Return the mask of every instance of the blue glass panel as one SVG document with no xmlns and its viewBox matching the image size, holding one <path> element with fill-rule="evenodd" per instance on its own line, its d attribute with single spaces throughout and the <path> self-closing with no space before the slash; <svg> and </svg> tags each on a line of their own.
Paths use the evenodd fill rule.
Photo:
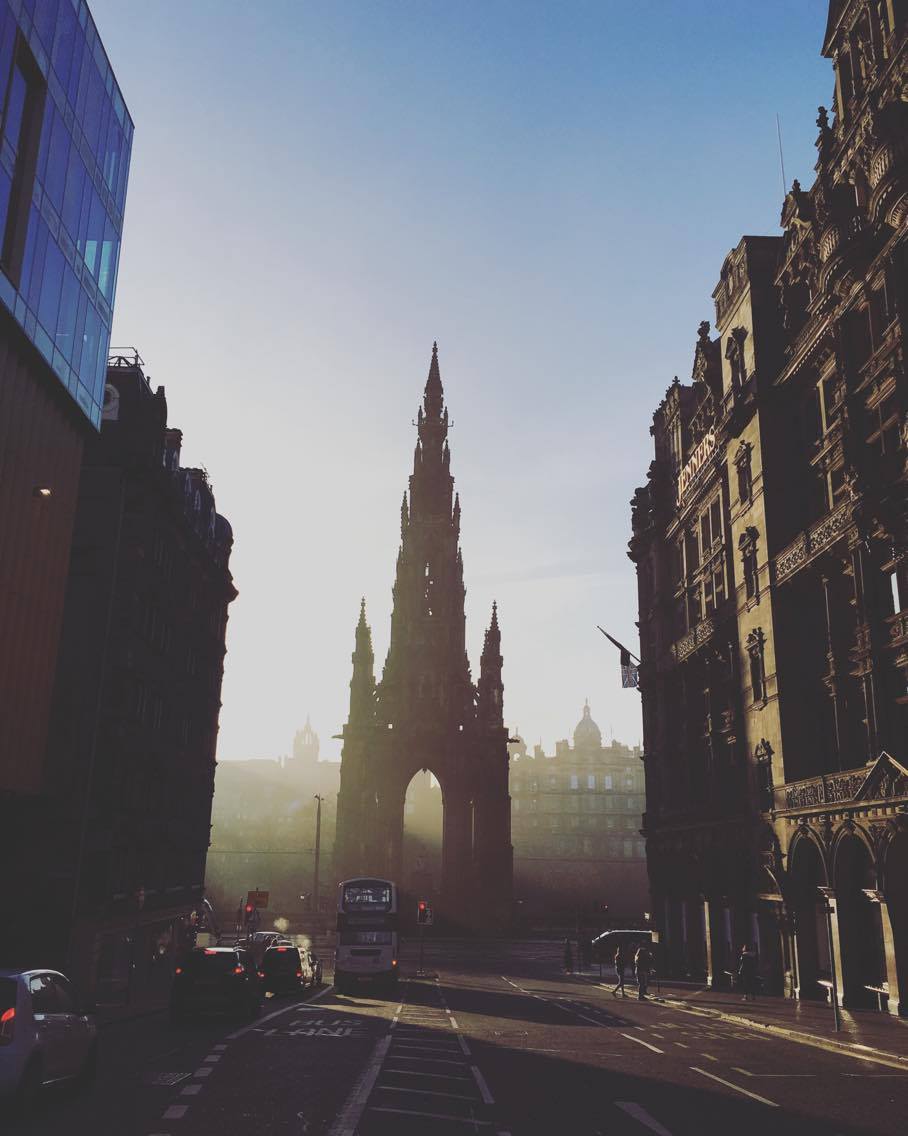
<svg viewBox="0 0 908 1136">
<path fill-rule="evenodd" d="M 80 366 L 82 349 L 84 341 L 84 330 L 87 310 L 89 305 L 87 297 L 80 287 L 72 353 L 70 360 L 73 370 L 77 372 Z"/>
<path fill-rule="evenodd" d="M 66 90 L 69 101 L 74 108 L 77 102 L 84 52 L 84 41 L 77 31 L 73 45 L 72 58 Z"/>
<path fill-rule="evenodd" d="M 44 112 L 36 170 L 36 175 L 39 181 L 43 181 L 46 170 L 47 156 L 49 151 L 54 119 L 56 113 L 52 99 L 48 98 L 45 102 Z"/>
<path fill-rule="evenodd" d="M 63 281 L 55 339 L 56 345 L 63 353 L 66 359 L 71 359 L 73 351 L 79 297 L 81 292 L 79 282 L 67 264 L 64 269 Z"/>
<path fill-rule="evenodd" d="M 84 164 L 75 145 L 73 145 L 70 152 L 62 212 L 63 223 L 72 237 L 78 237 L 83 193 L 86 179 L 86 173 Z"/>
<path fill-rule="evenodd" d="M 92 152 L 97 154 L 98 146 L 98 141 L 104 97 L 103 83 L 96 67 L 88 65 L 89 79 L 88 88 L 82 123 L 85 134 Z"/>
<path fill-rule="evenodd" d="M 58 4 L 59 0 L 36 0 L 34 18 L 35 27 L 42 42 L 48 50 L 53 45 L 54 31 L 57 15 Z"/>
<path fill-rule="evenodd" d="M 43 219 L 39 217 L 36 220 L 36 239 L 32 273 L 27 294 L 25 298 L 30 308 L 37 308 L 43 277 L 45 258 L 49 235 L 47 227 Z"/>
<path fill-rule="evenodd" d="M 77 21 L 75 11 L 71 3 L 67 1 L 60 4 L 59 16 L 52 51 L 52 65 L 65 91 L 68 87 L 72 65 L 72 61 L 77 32 Z"/>
<path fill-rule="evenodd" d="M 67 174 L 71 141 L 64 122 L 59 113 L 55 113 L 48 154 L 47 164 L 43 180 L 44 188 L 58 212 L 62 209 L 63 197 Z"/>
<path fill-rule="evenodd" d="M 11 186 L 11 179 L 8 173 L 0 165 L 0 242 L 5 232 Z"/>
<path fill-rule="evenodd" d="M 44 270 L 37 311 L 38 318 L 45 328 L 52 330 L 56 328 L 65 262 L 62 252 L 53 241 L 48 240 Z"/>
<path fill-rule="evenodd" d="M 34 259 L 36 239 L 38 227 L 38 215 L 36 210 L 33 206 L 30 211 L 23 261 L 19 284 L 20 291 L 24 294 L 28 293 Z"/>
<path fill-rule="evenodd" d="M 7 101 L 3 125 L 3 136 L 13 149 L 18 151 L 21 128 L 27 90 L 26 81 L 20 69 L 16 64 L 13 68 Z"/>
<path fill-rule="evenodd" d="M 0 103 L 5 96 L 6 84 L 12 61 L 12 56 L 15 39 L 16 25 L 15 21 L 5 5 L 0 5 Z"/>
<path fill-rule="evenodd" d="M 93 390 L 93 395 L 96 402 L 102 402 L 106 378 L 106 367 L 110 338 L 110 331 L 102 321 L 100 328 L 98 353 Z"/>
<path fill-rule="evenodd" d="M 101 246 L 104 236 L 104 227 L 107 219 L 106 213 L 94 187 L 89 183 L 87 188 L 91 199 L 91 203 L 85 245 L 84 258 L 89 270 L 93 276 L 97 277 L 100 261 Z"/>
<path fill-rule="evenodd" d="M 98 277 L 98 282 L 101 293 L 109 302 L 112 296 L 114 280 L 115 252 L 117 241 L 117 235 L 112 223 L 108 217 L 105 224 L 104 238 L 101 249 L 100 263 Z"/>
<path fill-rule="evenodd" d="M 94 384 L 100 339 L 101 324 L 97 312 L 90 303 L 87 307 L 81 360 L 79 369 L 81 382 L 91 390 Z"/>
</svg>

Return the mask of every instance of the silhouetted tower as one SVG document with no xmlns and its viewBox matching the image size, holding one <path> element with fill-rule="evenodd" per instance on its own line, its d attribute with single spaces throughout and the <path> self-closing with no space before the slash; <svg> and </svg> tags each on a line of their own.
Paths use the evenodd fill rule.
<svg viewBox="0 0 908 1136">
<path fill-rule="evenodd" d="M 507 733 L 503 726 L 500 639 L 496 608 L 487 634 L 478 689 L 472 682 L 465 642 L 463 563 L 459 544 L 460 502 L 454 495 L 447 438 L 449 425 L 435 345 L 416 425 L 418 433 L 412 475 L 401 508 L 401 538 L 394 586 L 390 646 L 379 684 L 373 683 L 371 639 L 362 611 L 357 636 L 349 720 L 344 728 L 335 862 L 338 878 L 365 873 L 400 879 L 404 801 L 409 780 L 419 769 L 429 769 L 441 783 L 444 803 L 442 913 L 455 922 L 494 930 L 510 918 L 512 856 L 510 840 Z"/>
</svg>

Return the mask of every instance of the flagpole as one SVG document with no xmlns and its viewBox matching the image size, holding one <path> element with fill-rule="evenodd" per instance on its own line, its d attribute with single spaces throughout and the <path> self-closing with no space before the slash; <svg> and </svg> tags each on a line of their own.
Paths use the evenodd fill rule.
<svg viewBox="0 0 908 1136">
<path fill-rule="evenodd" d="M 628 656 L 635 660 L 638 665 L 641 665 L 641 660 L 631 651 L 612 637 L 600 626 L 596 625 L 598 630 L 615 646 L 621 651 L 626 652 Z"/>
</svg>

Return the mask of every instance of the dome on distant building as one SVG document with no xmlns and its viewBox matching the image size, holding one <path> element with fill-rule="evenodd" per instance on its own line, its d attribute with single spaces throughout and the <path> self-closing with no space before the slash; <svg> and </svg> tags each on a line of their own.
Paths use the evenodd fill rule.
<svg viewBox="0 0 908 1136">
<path fill-rule="evenodd" d="M 584 705 L 582 718 L 575 729 L 573 737 L 575 748 L 585 750 L 602 747 L 602 737 L 600 729 L 591 716 L 590 707 L 587 699 Z"/>
</svg>

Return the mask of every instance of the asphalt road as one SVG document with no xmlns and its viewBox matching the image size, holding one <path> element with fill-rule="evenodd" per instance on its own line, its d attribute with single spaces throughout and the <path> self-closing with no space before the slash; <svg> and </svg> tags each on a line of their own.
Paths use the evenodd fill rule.
<svg viewBox="0 0 908 1136">
<path fill-rule="evenodd" d="M 903 1136 L 908 1129 L 908 1071 L 853 1056 L 829 1052 L 694 1014 L 676 1005 L 616 997 L 598 984 L 559 973 L 559 948 L 553 944 L 439 944 L 426 950 L 426 977 L 415 977 L 416 959 L 404 956 L 404 976 L 396 999 L 336 995 L 329 986 L 309 1000 L 269 1000 L 259 1020 L 242 1026 L 216 1019 L 176 1029 L 160 1014 L 104 1029 L 98 1083 L 86 1093 L 60 1092 L 50 1095 L 32 1119 L 12 1131 L 33 1136 L 319 1136 L 460 1134 L 586 1136 L 708 1136 L 712 1133 L 815 1136 Z"/>
</svg>

